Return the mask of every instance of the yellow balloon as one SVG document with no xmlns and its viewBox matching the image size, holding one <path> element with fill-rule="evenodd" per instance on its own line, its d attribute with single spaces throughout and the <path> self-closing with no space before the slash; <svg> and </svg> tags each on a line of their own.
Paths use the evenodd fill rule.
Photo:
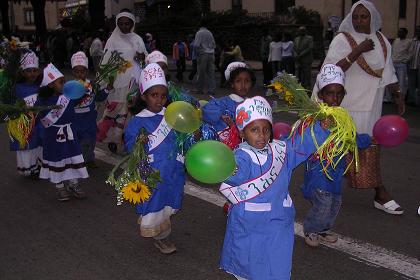
<svg viewBox="0 0 420 280">
<path fill-rule="evenodd" d="M 166 121 L 174 130 L 185 133 L 191 133 L 195 131 L 199 128 L 201 124 L 200 113 L 194 106 L 189 103 L 182 101 L 177 101 L 170 104 L 166 109 L 164 117 Z"/>
<path fill-rule="evenodd" d="M 209 102 L 206 100 L 199 100 L 199 103 L 201 108 L 206 104 Z"/>
</svg>

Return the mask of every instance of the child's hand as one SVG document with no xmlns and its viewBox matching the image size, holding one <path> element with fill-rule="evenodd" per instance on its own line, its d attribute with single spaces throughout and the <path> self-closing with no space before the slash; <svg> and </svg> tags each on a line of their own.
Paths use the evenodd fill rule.
<svg viewBox="0 0 420 280">
<path fill-rule="evenodd" d="M 232 119 L 230 119 L 232 118 L 226 115 L 222 115 L 221 118 L 228 126 L 232 126 L 234 123 Z"/>
<path fill-rule="evenodd" d="M 331 124 L 331 120 L 330 118 L 326 118 L 326 119 L 320 121 L 320 124 L 323 129 L 327 129 L 329 128 Z"/>
<path fill-rule="evenodd" d="M 371 144 L 373 145 L 377 145 L 378 144 L 377 140 L 373 137 L 371 139 Z"/>
<path fill-rule="evenodd" d="M 106 90 L 110 91 L 114 89 L 113 84 L 109 84 L 106 86 Z"/>
</svg>

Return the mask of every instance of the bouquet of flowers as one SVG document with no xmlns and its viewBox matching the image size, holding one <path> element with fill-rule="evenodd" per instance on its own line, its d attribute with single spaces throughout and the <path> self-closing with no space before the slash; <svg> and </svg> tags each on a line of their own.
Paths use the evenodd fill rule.
<svg viewBox="0 0 420 280">
<path fill-rule="evenodd" d="M 95 78 L 94 83 L 95 86 L 94 91 L 98 91 L 100 83 L 108 84 L 112 84 L 116 78 L 117 74 L 123 73 L 129 68 L 133 66 L 131 62 L 124 60 L 119 52 L 114 50 L 111 53 L 106 63 L 102 64 L 101 60 L 100 66 Z M 108 50 L 105 50 L 104 57 L 103 55 L 102 60 L 105 56 L 106 58 Z"/>
<path fill-rule="evenodd" d="M 156 188 L 158 182 L 161 182 L 159 171 L 151 167 L 148 156 L 144 146 L 148 141 L 148 137 L 146 134 L 144 129 L 142 129 L 138 137 L 133 150 L 130 154 L 124 157 L 112 170 L 106 182 L 107 183 L 114 187 L 117 193 L 117 205 L 121 205 L 124 199 L 134 204 L 143 203 L 149 199 L 153 188 Z M 126 163 L 126 166 L 122 173 L 116 177 L 116 171 Z"/>
<path fill-rule="evenodd" d="M 340 160 L 342 160 L 349 151 L 354 155 L 356 170 L 358 170 L 358 151 L 356 143 L 356 129 L 353 120 L 347 111 L 341 107 L 330 107 L 325 104 L 316 102 L 310 99 L 307 92 L 299 82 L 296 77 L 285 72 L 275 77 L 268 87 L 268 95 L 276 94 L 286 102 L 287 108 L 280 108 L 274 111 L 297 111 L 300 119 L 293 127 L 291 135 L 293 138 L 298 132 L 303 136 L 303 129 L 309 126 L 311 127 L 311 134 L 317 149 L 317 153 L 319 156 L 324 172 L 329 179 L 331 179 L 327 171 L 328 166 L 335 168 Z M 329 136 L 323 144 L 319 145 L 316 140 L 313 130 L 313 126 L 318 120 L 328 124 L 328 128 L 330 132 Z M 347 167 L 346 172 L 350 165 L 351 163 Z M 337 156 L 338 160 L 334 160 Z"/>
<path fill-rule="evenodd" d="M 41 111 L 55 108 L 58 106 L 44 106 L 28 107 L 23 100 L 17 100 L 14 91 L 18 72 L 21 62 L 21 55 L 29 50 L 18 48 L 18 43 L 14 38 L 10 41 L 4 38 L 3 38 L 0 44 L 0 122 L 6 122 L 9 135 L 12 141 L 18 141 L 21 148 L 24 148 L 27 144 L 33 128 L 35 124 L 36 115 Z"/>
</svg>

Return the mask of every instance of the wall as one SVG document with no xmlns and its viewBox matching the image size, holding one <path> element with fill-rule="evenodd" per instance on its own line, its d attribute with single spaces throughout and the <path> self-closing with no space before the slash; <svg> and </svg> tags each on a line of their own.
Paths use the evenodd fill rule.
<svg viewBox="0 0 420 280">
<path fill-rule="evenodd" d="M 275 6 L 274 1 L 266 0 L 257 0 L 259 1 L 253 0 L 242 0 L 242 5 L 243 9 L 248 11 L 250 13 L 257 13 L 272 12 L 275 10 Z"/>
<path fill-rule="evenodd" d="M 109 18 L 116 15 L 120 12 L 121 9 L 126 8 L 130 9 L 133 13 L 134 11 L 134 0 L 105 0 L 105 16 Z"/>
<path fill-rule="evenodd" d="M 24 19 L 24 10 L 28 9 L 33 10 L 32 6 L 29 2 L 21 1 L 20 3 L 16 3 L 10 2 L 9 4 L 11 8 L 11 14 L 9 14 L 10 19 L 11 23 L 10 25 L 12 29 L 16 26 L 19 31 L 35 32 L 35 25 L 26 25 Z M 64 6 L 64 2 L 53 2 L 47 1 L 45 8 L 45 14 L 46 24 L 47 30 L 55 29 L 58 24 L 58 10 Z"/>
<path fill-rule="evenodd" d="M 211 0 L 210 3 L 210 10 L 212 11 L 216 11 L 218 12 L 226 10 L 230 10 L 232 7 L 232 1 L 230 0 Z"/>
</svg>

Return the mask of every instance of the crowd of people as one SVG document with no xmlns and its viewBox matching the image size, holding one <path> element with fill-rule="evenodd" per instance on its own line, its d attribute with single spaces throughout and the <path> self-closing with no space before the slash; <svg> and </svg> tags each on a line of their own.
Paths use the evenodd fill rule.
<svg viewBox="0 0 420 280">
<path fill-rule="evenodd" d="M 181 209 L 186 174 L 181 152 L 173 153 L 178 147 L 176 132 L 165 121 L 165 107 L 170 103 L 168 92 L 171 86 L 168 70 L 168 58 L 157 49 L 155 40 L 149 32 L 145 41 L 135 33 L 135 17 L 126 9 L 116 16 L 116 27 L 104 45 L 102 35 L 85 38 L 83 48 L 74 48 L 75 40 L 70 36 L 65 46 L 57 50 L 57 41 L 51 40 L 52 47 L 47 66 L 41 70 L 38 56 L 33 52 L 28 52 L 21 58 L 20 79 L 15 89 L 16 96 L 26 102 L 27 106 L 61 105 L 38 114 L 28 145 L 21 147 L 11 140 L 11 150 L 16 151 L 18 172 L 23 175 L 46 179 L 55 185 L 58 201 L 68 201 L 73 196 L 79 199 L 87 197 L 79 180 L 88 177 L 88 169 L 96 168 L 94 150 L 97 142 L 105 142 L 113 153 L 120 149 L 128 153 L 132 152 L 141 132 L 146 131 L 150 139 L 144 143 L 152 167 L 158 169 L 162 179 L 148 201 L 135 205 L 141 236 L 151 239 L 157 249 L 164 254 L 176 252 L 176 245 L 170 240 L 171 228 L 171 216 Z M 215 62 L 216 41 L 204 22 L 191 41 L 187 42 L 179 37 L 172 47 L 172 56 L 177 68 L 176 79 L 182 83 L 187 59 L 192 59 L 193 70 L 188 77 L 191 81 L 197 73 L 196 94 L 202 94 L 205 86 L 209 95 L 215 94 L 215 67 L 219 66 L 222 73 L 222 85 L 227 84 L 232 94 L 211 100 L 201 107 L 203 121 L 213 127 L 223 141 L 226 130 L 235 127 L 241 140 L 234 152 L 236 163 L 235 172 L 221 184 L 220 191 L 230 203 L 225 236 L 221 256 L 220 267 L 238 279 L 289 279 L 291 274 L 294 233 L 295 210 L 288 189 L 293 169 L 305 162 L 305 174 L 302 192 L 312 205 L 304 220 L 305 243 L 316 248 L 321 242 L 334 243 L 339 237 L 331 231 L 341 205 L 341 187 L 346 166 L 344 161 L 334 169 L 330 166 L 328 172 L 335 180 L 328 178 L 316 147 L 329 136 L 329 119 L 321 120 L 310 129 L 303 123 L 298 124 L 299 139 L 273 139 L 273 119 L 271 106 L 263 96 L 249 97 L 256 80 L 255 73 L 246 63 L 239 45 L 229 39 L 223 47 L 219 62 Z M 354 4 L 350 12 L 340 25 L 339 34 L 333 38 L 312 92 L 312 98 L 329 106 L 341 106 L 347 109 L 354 121 L 358 133 L 356 139 L 359 148 L 368 150 L 378 145 L 372 137 L 372 127 L 381 116 L 384 93 L 387 88 L 394 98 L 399 114 L 404 114 L 406 90 L 408 98 L 417 98 L 420 75 L 420 27 L 416 32 L 416 38 L 407 42 L 405 30 L 400 30 L 399 38 L 391 45 L 381 32 L 381 17 L 371 1 L 360 0 Z M 265 29 L 260 52 L 263 64 L 264 83 L 268 84 L 278 71 L 295 73 L 304 87 L 311 88 L 311 67 L 313 59 L 313 39 L 304 27 L 300 27 L 294 41 L 289 33 L 276 33 L 272 39 Z M 100 64 L 106 64 L 110 59 L 112 51 L 117 51 L 129 66 L 112 80 L 101 83 L 97 92 L 87 76 L 90 66 L 97 71 Z M 370 186 L 375 189 L 374 207 L 389 214 L 400 215 L 404 212 L 379 179 L 378 185 Z M 65 66 L 68 59 L 75 80 L 82 82 L 87 92 L 81 99 L 64 95 L 65 78 L 59 69 Z M 98 122 L 95 102 L 105 101 L 105 109 Z M 133 100 L 126 98 L 134 83 L 138 89 Z M 374 161 L 380 156 L 374 151 Z M 68 55 L 63 57 L 64 48 Z"/>
</svg>

